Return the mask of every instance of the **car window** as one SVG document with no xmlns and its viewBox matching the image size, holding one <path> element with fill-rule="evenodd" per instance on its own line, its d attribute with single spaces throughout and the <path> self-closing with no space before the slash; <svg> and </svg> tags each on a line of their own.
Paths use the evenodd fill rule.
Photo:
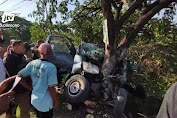
<svg viewBox="0 0 177 118">
<path fill-rule="evenodd" d="M 103 57 L 104 55 L 104 50 L 93 44 L 87 43 L 83 43 L 82 46 L 83 50 L 85 54 L 90 56 L 93 57 Z"/>
<path fill-rule="evenodd" d="M 69 50 L 69 46 L 67 45 L 69 45 L 67 41 L 65 40 L 64 39 L 64 38 L 59 37 L 55 38 L 57 37 L 52 37 L 50 41 L 50 43 L 52 47 L 53 52 L 55 53 L 60 52 L 69 53 L 70 51 Z"/>
</svg>

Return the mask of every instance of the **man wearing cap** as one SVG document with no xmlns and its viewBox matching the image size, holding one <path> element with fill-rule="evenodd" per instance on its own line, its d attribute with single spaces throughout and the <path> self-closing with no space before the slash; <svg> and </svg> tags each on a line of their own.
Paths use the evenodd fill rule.
<svg viewBox="0 0 177 118">
<path fill-rule="evenodd" d="M 41 59 L 34 60 L 29 63 L 28 64 L 25 68 L 18 73 L 20 77 L 25 77 L 30 76 L 32 80 L 33 88 L 31 98 L 31 103 L 34 107 L 37 113 L 37 117 L 40 118 L 52 118 L 53 116 L 53 109 L 58 109 L 59 105 L 58 97 L 56 91 L 54 87 L 55 86 L 58 84 L 57 77 L 57 71 L 55 65 L 54 65 L 50 62 L 48 60 L 50 57 L 52 53 L 51 45 L 46 43 L 42 43 L 38 49 L 41 57 Z M 21 83 L 23 80 L 22 78 L 22 80 Z"/>
</svg>

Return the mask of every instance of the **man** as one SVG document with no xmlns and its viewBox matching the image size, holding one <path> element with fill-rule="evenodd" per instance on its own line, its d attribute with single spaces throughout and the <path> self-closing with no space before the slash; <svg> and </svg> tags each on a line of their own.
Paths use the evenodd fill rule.
<svg viewBox="0 0 177 118">
<path fill-rule="evenodd" d="M 34 107 L 37 113 L 37 117 L 40 118 L 52 118 L 53 116 L 53 108 L 56 109 L 58 109 L 59 103 L 58 96 L 56 92 L 55 87 L 58 83 L 57 78 L 57 71 L 55 65 L 48 61 L 52 53 L 51 45 L 47 44 L 48 43 L 43 43 L 43 45 L 42 43 L 38 49 L 41 57 L 42 58 L 30 62 L 24 69 L 19 72 L 19 76 L 21 77 L 25 77 L 30 76 L 32 80 L 33 86 L 33 88 L 31 98 L 31 103 Z"/>
<path fill-rule="evenodd" d="M 5 80 L 6 76 L 5 67 L 4 69 L 3 59 L 2 61 L 5 51 L 1 46 L 0 48 L 0 83 L 4 80 Z"/>
<path fill-rule="evenodd" d="M 177 118 L 177 83 L 176 83 L 172 85 L 168 90 L 165 96 L 161 106 L 159 112 L 157 116 L 157 118 Z"/>
<path fill-rule="evenodd" d="M 30 44 L 26 42 L 25 43 L 24 42 L 26 51 L 24 55 L 26 59 L 27 64 L 28 63 L 33 60 L 33 55 Z"/>
<path fill-rule="evenodd" d="M 39 39 L 40 40 L 37 40 L 35 47 L 35 48 L 39 48 L 39 47 L 43 42 L 44 44 L 44 41 Z"/>
<path fill-rule="evenodd" d="M 26 64 L 24 54 L 26 50 L 25 49 L 24 43 L 20 40 L 15 40 L 15 42 L 14 40 L 12 44 L 13 50 L 12 49 L 11 53 L 7 52 L 5 53 L 3 61 L 4 61 L 4 64 L 10 76 L 18 75 L 17 74 L 18 72 L 25 67 Z"/>
<path fill-rule="evenodd" d="M 6 52 L 3 59 L 5 67 L 6 68 L 9 75 L 9 76 L 13 76 L 18 74 L 18 72 L 26 66 L 26 61 L 24 56 L 25 50 L 26 52 L 25 47 L 23 42 L 19 40 L 16 40 L 12 42 L 12 47 L 14 48 L 10 51 L 12 52 Z M 17 104 L 9 109 L 13 109 L 11 110 L 16 111 L 17 106 L 19 105 L 20 109 L 20 112 L 21 118 L 30 118 L 30 94 L 28 90 L 21 85 L 18 85 L 14 90 L 16 94 L 14 95 L 15 99 L 15 104 Z M 7 115 L 13 118 L 15 117 L 16 113 L 11 111 L 10 113 L 7 113 Z"/>
<path fill-rule="evenodd" d="M 32 51 L 34 55 L 33 54 L 33 59 L 39 59 L 40 57 L 39 53 L 38 52 L 38 47 L 43 43 L 45 42 L 42 40 L 37 40 L 36 45 L 35 43 L 35 47 L 32 48 Z"/>
</svg>

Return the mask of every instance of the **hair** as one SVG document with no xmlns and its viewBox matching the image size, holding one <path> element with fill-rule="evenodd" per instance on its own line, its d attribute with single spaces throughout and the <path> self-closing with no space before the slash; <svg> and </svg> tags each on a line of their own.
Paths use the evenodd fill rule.
<svg viewBox="0 0 177 118">
<path fill-rule="evenodd" d="M 29 43 L 26 42 L 24 43 L 26 50 L 27 53 L 30 49 L 31 51 L 31 47 Z"/>
<path fill-rule="evenodd" d="M 4 43 L 6 41 L 0 37 L 0 43 Z"/>
<path fill-rule="evenodd" d="M 12 47 L 14 48 L 16 46 L 21 44 L 22 43 L 24 42 L 20 40 L 16 40 L 12 42 Z"/>
<path fill-rule="evenodd" d="M 36 45 L 37 49 L 40 45 L 41 44 L 45 42 L 42 40 L 37 40 Z"/>
</svg>

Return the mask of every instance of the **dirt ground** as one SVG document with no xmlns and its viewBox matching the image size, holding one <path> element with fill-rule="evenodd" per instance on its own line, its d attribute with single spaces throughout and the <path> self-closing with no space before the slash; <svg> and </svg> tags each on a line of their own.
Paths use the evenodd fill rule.
<svg viewBox="0 0 177 118">
<path fill-rule="evenodd" d="M 63 96 L 60 96 L 60 110 L 55 112 L 54 116 L 56 117 L 54 118 L 112 118 L 113 111 L 112 113 L 113 108 L 103 104 L 98 104 L 94 107 L 93 108 L 89 108 L 89 109 L 84 106 L 76 107 L 77 108 L 72 108 L 72 110 L 70 110 L 69 111 L 68 106 L 64 101 L 64 100 Z M 31 109 L 31 113 L 30 111 L 31 117 L 32 118 L 36 118 L 35 112 L 34 111 L 32 107 Z M 17 108 L 17 112 L 16 114 L 17 118 L 20 118 L 20 110 L 21 109 Z M 0 118 L 5 118 L 5 115 L 1 115 L 3 116 L 0 116 Z"/>
<path fill-rule="evenodd" d="M 107 107 L 109 106 L 102 105 L 98 105 L 95 107 L 91 109 L 92 108 L 87 109 L 89 108 L 81 107 L 77 109 L 69 110 L 68 111 L 67 106 L 65 103 L 62 108 L 59 112 L 56 113 L 56 118 L 112 118 L 112 108 Z"/>
<path fill-rule="evenodd" d="M 83 106 L 81 107 L 74 108 L 71 110 L 68 109 L 68 105 L 61 99 L 60 100 L 60 110 L 56 112 L 55 117 L 56 118 L 113 118 L 113 109 L 112 107 L 105 104 L 103 103 L 105 102 L 97 104 L 95 107 L 89 109 L 89 110 Z M 137 113 L 137 111 L 138 110 L 139 113 L 143 113 L 144 110 L 145 115 L 150 116 L 154 116 L 155 113 L 156 115 L 159 109 L 160 108 L 155 108 L 157 107 L 153 106 L 159 102 L 160 103 L 162 102 L 157 99 L 154 98 L 154 97 L 150 97 L 141 103 L 144 103 L 139 105 L 141 106 L 138 105 L 139 101 L 140 102 L 139 100 L 134 103 L 129 102 L 129 100 L 128 99 L 127 106 L 129 112 L 130 110 L 132 114 L 133 113 Z M 32 108 L 31 110 L 31 118 L 36 118 L 35 113 Z M 17 112 L 17 118 L 20 118 L 20 111 L 18 107 Z M 3 114 L 0 118 L 5 118 L 5 116 Z M 132 110 L 132 109 L 136 111 L 134 112 Z M 134 109 L 138 109 L 136 110 Z M 136 116 L 135 118 L 137 118 Z M 135 106 L 136 104 L 136 107 Z"/>
<path fill-rule="evenodd" d="M 95 107 L 91 109 L 88 109 L 84 107 L 80 107 L 76 109 L 70 110 L 68 110 L 67 106 L 64 102 L 61 106 L 62 106 L 60 110 L 56 112 L 55 112 L 54 116 L 56 116 L 53 118 L 113 118 L 112 115 L 112 108 L 107 107 L 109 106 L 102 105 L 98 105 Z M 35 113 L 32 108 L 31 110 L 31 118 L 36 118 Z M 19 107 L 17 110 L 17 118 L 20 118 Z M 5 114 L 4 113 L 1 117 L 0 115 L 0 118 L 5 118 Z"/>
</svg>

